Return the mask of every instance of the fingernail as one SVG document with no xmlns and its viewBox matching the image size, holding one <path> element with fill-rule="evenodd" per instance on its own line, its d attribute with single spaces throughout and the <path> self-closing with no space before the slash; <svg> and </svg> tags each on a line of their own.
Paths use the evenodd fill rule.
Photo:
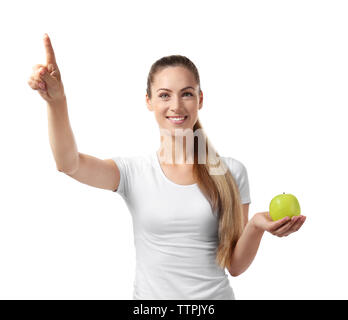
<svg viewBox="0 0 348 320">
<path fill-rule="evenodd" d="M 45 69 L 41 68 L 40 70 L 40 74 L 43 75 L 45 74 Z"/>
<path fill-rule="evenodd" d="M 45 88 L 45 84 L 43 83 L 39 83 L 39 85 L 42 89 Z"/>
</svg>

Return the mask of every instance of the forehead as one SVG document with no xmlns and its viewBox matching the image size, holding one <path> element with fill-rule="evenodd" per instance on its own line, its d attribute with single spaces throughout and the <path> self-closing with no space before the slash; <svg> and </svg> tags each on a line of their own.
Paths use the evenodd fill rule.
<svg viewBox="0 0 348 320">
<path fill-rule="evenodd" d="M 177 66 L 174 67 L 167 67 L 156 73 L 153 85 L 154 89 L 161 87 L 172 89 L 176 89 L 180 90 L 182 87 L 189 86 L 196 87 L 197 85 L 193 73 L 185 67 Z"/>
</svg>

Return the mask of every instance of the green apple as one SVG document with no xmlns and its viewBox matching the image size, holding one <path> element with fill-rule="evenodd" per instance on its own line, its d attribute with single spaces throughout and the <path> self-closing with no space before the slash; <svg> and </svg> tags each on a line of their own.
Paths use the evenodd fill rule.
<svg viewBox="0 0 348 320">
<path fill-rule="evenodd" d="M 285 217 L 285 216 L 289 216 L 291 219 L 293 216 L 297 216 L 300 215 L 301 211 L 299 203 L 297 199 L 294 195 L 290 194 L 286 194 L 284 193 L 274 197 L 270 202 L 269 211 L 271 217 L 273 221 L 279 220 Z"/>
</svg>

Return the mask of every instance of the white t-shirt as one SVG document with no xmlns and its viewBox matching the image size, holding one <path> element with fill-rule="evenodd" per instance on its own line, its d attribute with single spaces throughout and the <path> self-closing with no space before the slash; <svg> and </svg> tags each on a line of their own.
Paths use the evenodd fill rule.
<svg viewBox="0 0 348 320">
<path fill-rule="evenodd" d="M 215 261 L 218 244 L 218 219 L 216 213 L 213 214 L 210 204 L 196 184 L 186 185 L 177 184 L 167 178 L 161 168 L 156 150 L 147 154 L 138 156 L 112 157 L 120 170 L 120 182 L 116 193 L 120 194 L 125 201 L 132 216 L 136 257 L 136 273 L 134 283 L 133 299 L 161 300 L 165 299 L 180 300 L 229 300 L 235 298 L 226 273 Z M 251 203 L 250 199 L 248 177 L 246 169 L 241 162 L 233 158 L 220 156 L 224 161 L 238 184 L 242 203 Z"/>
</svg>

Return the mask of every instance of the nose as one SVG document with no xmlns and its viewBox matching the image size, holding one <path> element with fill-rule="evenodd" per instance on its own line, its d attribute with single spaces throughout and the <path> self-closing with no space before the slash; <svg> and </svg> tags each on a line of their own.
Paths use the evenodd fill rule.
<svg viewBox="0 0 348 320">
<path fill-rule="evenodd" d="M 170 109 L 172 109 L 170 110 L 176 113 L 180 113 L 178 112 L 182 109 L 182 105 L 179 97 L 178 97 L 174 99 L 173 98 L 173 102 Z"/>
</svg>

